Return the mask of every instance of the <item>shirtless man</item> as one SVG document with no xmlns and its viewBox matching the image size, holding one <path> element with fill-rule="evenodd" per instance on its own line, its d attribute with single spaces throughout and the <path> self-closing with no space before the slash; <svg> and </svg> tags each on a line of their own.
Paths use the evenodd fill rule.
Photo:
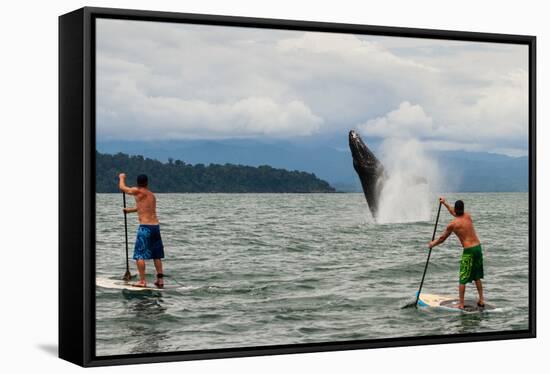
<svg viewBox="0 0 550 374">
<path fill-rule="evenodd" d="M 464 310 L 464 297 L 466 284 L 474 281 L 479 295 L 478 306 L 483 308 L 484 304 L 483 291 L 481 279 L 483 276 L 483 259 L 481 245 L 474 228 L 471 215 L 464 211 L 464 203 L 461 199 L 455 202 L 454 208 L 441 196 L 439 200 L 455 218 L 450 222 L 445 231 L 439 238 L 430 242 L 428 246 L 431 248 L 442 243 L 453 233 L 459 238 L 463 248 L 463 252 L 460 265 L 459 278 L 459 308 Z"/>
<path fill-rule="evenodd" d="M 164 258 L 164 249 L 160 233 L 159 222 L 156 213 L 156 200 L 155 196 L 148 188 L 148 180 L 147 176 L 142 174 L 137 177 L 137 187 L 128 187 L 126 184 L 126 175 L 122 172 L 119 176 L 119 189 L 128 194 L 134 196 L 136 203 L 136 208 L 123 208 L 124 214 L 137 212 L 140 225 L 138 229 L 133 258 L 136 262 L 140 280 L 132 286 L 146 287 L 145 268 L 145 260 L 153 259 L 157 275 L 154 284 L 161 289 L 164 285 L 163 279 L 162 258 Z"/>
</svg>

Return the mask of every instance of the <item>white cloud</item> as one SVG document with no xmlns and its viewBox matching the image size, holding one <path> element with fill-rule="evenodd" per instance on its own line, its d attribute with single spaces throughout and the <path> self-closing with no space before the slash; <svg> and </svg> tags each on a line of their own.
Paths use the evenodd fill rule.
<svg viewBox="0 0 550 374">
<path fill-rule="evenodd" d="M 314 133 L 322 122 L 322 119 L 314 115 L 308 107 L 298 100 L 285 103 L 279 103 L 264 97 L 251 97 L 232 103 L 224 103 L 216 104 L 199 100 L 185 100 L 176 98 L 156 97 L 147 97 L 129 89 L 123 103 L 118 100 L 119 104 L 125 105 L 126 110 L 122 113 L 118 112 L 116 107 L 110 109 L 104 104 L 98 112 L 98 121 L 105 123 L 118 123 L 114 127 L 105 126 L 98 129 L 98 135 L 105 139 L 169 139 L 206 138 L 260 136 L 266 135 L 275 137 L 288 136 L 302 136 Z"/>
<path fill-rule="evenodd" d="M 363 134 L 385 138 L 386 137 L 404 137 L 404 138 L 433 136 L 434 131 L 432 118 L 428 116 L 420 105 L 413 105 L 407 101 L 401 103 L 397 109 L 391 111 L 384 116 L 369 120 L 365 123 L 358 126 L 359 129 Z"/>
<path fill-rule="evenodd" d="M 280 40 L 277 44 L 278 49 L 283 52 L 291 52 L 320 54 L 324 54 L 330 57 L 336 57 L 347 62 L 361 65 L 378 64 L 384 64 L 401 65 L 402 67 L 417 68 L 433 72 L 438 71 L 433 67 L 418 63 L 411 59 L 407 59 L 401 58 L 391 52 L 379 43 L 359 38 L 359 36 L 348 34 L 323 33 L 319 32 L 304 33 L 299 36 Z"/>
<path fill-rule="evenodd" d="M 415 137 L 438 144 L 461 144 L 463 148 L 521 150 L 527 148 L 528 100 L 528 63 L 527 46 L 343 34 L 115 20 L 97 20 L 97 81 L 98 139 L 202 138 L 266 136 L 280 137 L 313 136 L 326 132 L 341 132 L 345 138 L 348 130 L 358 125 L 367 136 L 389 137 L 397 135 Z"/>
<path fill-rule="evenodd" d="M 486 151 L 516 156 L 527 154 L 528 134 L 527 128 L 528 118 L 528 78 L 526 70 L 516 69 L 494 79 L 491 83 L 478 88 L 473 95 L 458 88 L 454 91 L 444 91 L 440 97 L 424 100 L 423 104 L 411 104 L 407 101 L 402 102 L 398 108 L 393 108 L 383 115 L 370 119 L 356 126 L 363 135 L 382 138 L 395 137 L 412 137 L 420 139 L 432 149 L 445 150 Z"/>
</svg>

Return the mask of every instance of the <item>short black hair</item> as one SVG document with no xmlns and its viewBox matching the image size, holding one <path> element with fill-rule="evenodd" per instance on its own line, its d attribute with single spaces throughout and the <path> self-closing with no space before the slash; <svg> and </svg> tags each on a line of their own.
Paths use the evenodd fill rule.
<svg viewBox="0 0 550 374">
<path fill-rule="evenodd" d="M 454 208 L 455 214 L 458 216 L 462 216 L 464 213 L 464 202 L 461 200 L 457 200 L 455 203 Z"/>
<path fill-rule="evenodd" d="M 147 187 L 148 183 L 148 179 L 147 175 L 143 174 L 141 174 L 137 176 L 137 185 L 140 187 Z"/>
</svg>

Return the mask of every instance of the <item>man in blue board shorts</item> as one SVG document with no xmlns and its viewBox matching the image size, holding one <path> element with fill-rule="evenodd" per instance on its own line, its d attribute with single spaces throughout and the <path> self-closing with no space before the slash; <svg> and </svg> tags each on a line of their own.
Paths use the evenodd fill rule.
<svg viewBox="0 0 550 374">
<path fill-rule="evenodd" d="M 450 206 L 443 197 L 440 197 L 440 203 L 446 207 L 450 214 L 455 217 L 447 227 L 444 233 L 437 239 L 429 243 L 429 249 L 442 243 L 453 233 L 458 237 L 462 245 L 463 249 L 459 272 L 459 302 L 458 307 L 464 310 L 464 302 L 465 288 L 466 284 L 474 281 L 479 295 L 478 304 L 479 307 L 484 307 L 483 289 L 481 280 L 484 276 L 483 269 L 483 256 L 480 242 L 473 225 L 473 221 L 470 215 L 464 211 L 464 203 L 461 199 L 455 202 L 454 208 Z"/>
<path fill-rule="evenodd" d="M 136 207 L 123 209 L 125 213 L 132 213 L 137 212 L 140 225 L 138 229 L 133 258 L 136 262 L 140 280 L 132 286 L 147 287 L 145 273 L 145 260 L 153 259 L 156 272 L 156 280 L 154 284 L 161 289 L 164 285 L 163 277 L 162 258 L 164 258 L 164 248 L 161 236 L 159 223 L 156 212 L 156 197 L 148 188 L 148 180 L 147 176 L 142 174 L 137 177 L 137 187 L 128 187 L 126 184 L 126 175 L 122 172 L 119 176 L 119 189 L 128 194 L 134 196 L 136 203 Z"/>
</svg>

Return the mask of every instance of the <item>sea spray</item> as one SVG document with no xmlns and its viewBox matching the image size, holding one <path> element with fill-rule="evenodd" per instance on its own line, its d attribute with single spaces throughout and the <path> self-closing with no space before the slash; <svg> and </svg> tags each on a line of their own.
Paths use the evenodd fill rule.
<svg viewBox="0 0 550 374">
<path fill-rule="evenodd" d="M 384 141 L 380 148 L 380 157 L 388 175 L 381 192 L 377 219 L 377 223 L 402 223 L 424 221 L 429 221 L 435 198 L 434 191 L 441 191 L 443 179 L 437 161 L 428 155 L 421 142 L 415 139 L 407 139 L 391 138 Z"/>
</svg>

